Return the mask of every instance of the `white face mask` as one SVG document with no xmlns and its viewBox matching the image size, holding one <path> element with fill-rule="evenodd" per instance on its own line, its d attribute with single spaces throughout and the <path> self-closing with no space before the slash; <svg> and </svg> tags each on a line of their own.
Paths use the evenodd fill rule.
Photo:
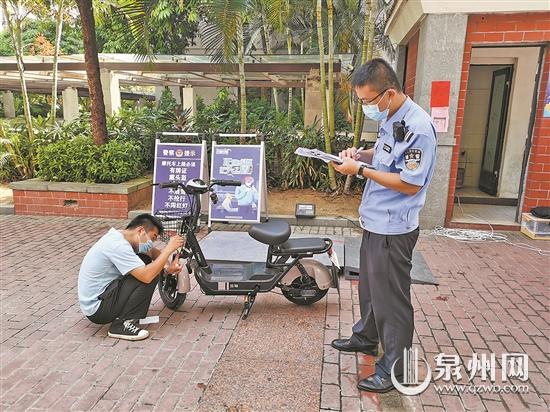
<svg viewBox="0 0 550 412">
<path fill-rule="evenodd" d="M 144 254 L 148 252 L 153 246 L 153 241 L 148 237 L 147 233 L 145 233 L 146 239 L 147 237 L 147 242 L 143 243 L 139 241 L 141 237 L 140 235 L 138 239 L 139 243 L 138 248 L 138 253 L 142 253 Z"/>
<path fill-rule="evenodd" d="M 362 107 L 364 114 L 369 118 L 376 121 L 381 121 L 387 118 L 389 111 L 389 107 L 392 101 L 390 100 L 387 107 L 383 112 L 379 110 L 378 104 L 363 104 Z M 387 91 L 382 95 L 381 101 Z"/>
</svg>

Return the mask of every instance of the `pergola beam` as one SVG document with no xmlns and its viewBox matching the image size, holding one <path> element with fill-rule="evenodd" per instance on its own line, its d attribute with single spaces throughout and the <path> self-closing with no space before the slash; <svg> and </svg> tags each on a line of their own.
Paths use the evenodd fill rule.
<svg viewBox="0 0 550 412">
<path fill-rule="evenodd" d="M 238 65 L 234 64 L 223 64 L 217 65 L 210 63 L 166 62 L 151 63 L 137 62 L 100 62 L 100 68 L 115 71 L 165 72 L 163 73 L 174 72 L 184 73 L 189 72 L 199 72 L 211 74 L 220 74 L 226 72 L 238 73 Z M 309 63 L 298 63 L 294 64 L 284 63 L 247 63 L 245 66 L 245 72 L 254 73 L 308 73 L 310 70 L 319 68 L 319 64 Z M 85 71 L 85 62 L 58 62 L 58 71 Z M 52 67 L 52 63 L 32 62 L 24 63 L 25 71 L 51 71 Z M 0 71 L 17 71 L 17 67 L 16 63 L 8 62 L 0 62 Z M 341 62 L 334 62 L 334 72 L 341 72 Z M 329 65 L 325 64 L 327 71 Z"/>
</svg>

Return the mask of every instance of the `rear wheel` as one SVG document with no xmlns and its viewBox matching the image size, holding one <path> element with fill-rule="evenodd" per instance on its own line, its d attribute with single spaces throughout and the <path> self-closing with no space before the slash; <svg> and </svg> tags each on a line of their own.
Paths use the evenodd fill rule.
<svg viewBox="0 0 550 412">
<path fill-rule="evenodd" d="M 184 302 L 186 298 L 186 294 L 178 293 L 177 288 L 177 277 L 171 274 L 163 273 L 159 277 L 158 286 L 159 294 L 162 300 L 167 307 L 174 310 L 178 309 Z"/>
<path fill-rule="evenodd" d="M 314 278 L 308 275 L 301 275 L 294 280 L 289 287 L 280 288 L 283 294 L 289 301 L 299 305 L 310 305 L 322 299 L 327 293 L 329 289 L 319 289 Z"/>
</svg>

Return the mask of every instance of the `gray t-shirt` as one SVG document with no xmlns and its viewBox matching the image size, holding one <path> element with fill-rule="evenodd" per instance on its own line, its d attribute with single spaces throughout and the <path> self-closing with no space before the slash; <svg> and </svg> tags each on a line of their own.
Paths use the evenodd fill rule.
<svg viewBox="0 0 550 412">
<path fill-rule="evenodd" d="M 100 305 L 100 301 L 98 297 L 107 287 L 112 281 L 127 274 L 137 268 L 144 266 L 145 264 L 135 252 L 130 243 L 126 240 L 121 232 L 112 227 L 106 234 L 93 245 L 84 258 L 80 269 L 78 281 L 78 292 L 80 307 L 83 313 L 87 316 L 93 315 L 98 309 Z"/>
</svg>

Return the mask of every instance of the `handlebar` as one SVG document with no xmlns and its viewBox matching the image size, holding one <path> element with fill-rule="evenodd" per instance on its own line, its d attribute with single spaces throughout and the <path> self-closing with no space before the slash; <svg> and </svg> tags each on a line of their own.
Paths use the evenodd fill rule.
<svg viewBox="0 0 550 412">
<path fill-rule="evenodd" d="M 169 188 L 176 189 L 182 184 L 178 182 L 164 182 L 158 184 L 161 189 Z"/>
<path fill-rule="evenodd" d="M 210 182 L 210 186 L 216 185 L 223 186 L 241 186 L 242 183 L 240 181 L 234 180 L 211 180 Z"/>
<path fill-rule="evenodd" d="M 208 187 L 209 191 L 214 185 L 223 186 L 241 186 L 241 182 L 237 180 L 220 180 L 214 179 L 209 182 Z M 187 190 L 187 184 L 180 182 L 162 182 L 153 185 L 158 185 L 162 189 L 170 188 L 173 189 L 177 189 L 181 187 L 185 190 Z"/>
</svg>

